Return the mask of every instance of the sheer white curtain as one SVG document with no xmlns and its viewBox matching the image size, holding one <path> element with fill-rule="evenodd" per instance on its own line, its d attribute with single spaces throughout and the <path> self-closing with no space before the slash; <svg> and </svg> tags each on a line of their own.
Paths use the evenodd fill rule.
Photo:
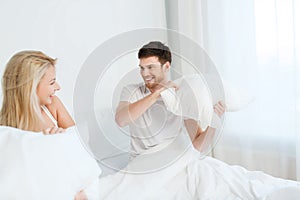
<svg viewBox="0 0 300 200">
<path fill-rule="evenodd" d="M 189 36 L 201 44 L 206 50 L 215 63 L 222 77 L 227 80 L 246 89 L 256 100 L 248 106 L 239 112 L 226 114 L 225 125 L 222 136 L 214 151 L 214 156 L 228 163 L 242 165 L 251 170 L 262 170 L 273 175 L 281 177 L 300 180 L 300 73 L 300 4 L 299 0 L 217 0 L 185 1 L 173 1 L 173 9 L 167 10 L 167 16 L 173 14 L 174 18 L 167 18 L 167 23 L 171 29 L 175 29 Z M 171 2 L 166 0 L 166 5 Z"/>
</svg>

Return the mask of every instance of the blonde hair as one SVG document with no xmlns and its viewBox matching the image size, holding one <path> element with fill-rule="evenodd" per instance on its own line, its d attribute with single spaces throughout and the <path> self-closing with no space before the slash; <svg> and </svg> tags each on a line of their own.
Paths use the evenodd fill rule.
<svg viewBox="0 0 300 200">
<path fill-rule="evenodd" d="M 0 113 L 0 125 L 9 126 L 31 131 L 41 131 L 43 123 L 43 120 L 41 112 L 41 108 L 39 104 L 39 100 L 36 92 L 38 84 L 50 66 L 55 66 L 56 60 L 39 51 L 22 51 L 15 54 L 9 61 L 6 66 L 2 79 L 3 101 Z"/>
</svg>

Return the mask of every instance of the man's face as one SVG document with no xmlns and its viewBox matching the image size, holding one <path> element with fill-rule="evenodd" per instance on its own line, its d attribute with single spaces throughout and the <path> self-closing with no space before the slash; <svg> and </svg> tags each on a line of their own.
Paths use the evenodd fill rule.
<svg viewBox="0 0 300 200">
<path fill-rule="evenodd" d="M 167 72 L 170 66 L 169 62 L 167 62 L 163 65 L 160 63 L 158 57 L 154 56 L 150 56 L 152 57 L 142 58 L 141 57 L 139 65 L 140 69 L 140 73 L 147 87 L 151 90 L 151 89 L 154 90 L 160 88 L 161 86 L 167 82 Z"/>
</svg>

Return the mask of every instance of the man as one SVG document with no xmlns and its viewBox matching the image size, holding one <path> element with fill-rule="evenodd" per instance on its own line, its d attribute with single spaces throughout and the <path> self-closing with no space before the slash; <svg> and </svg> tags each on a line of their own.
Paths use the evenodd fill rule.
<svg viewBox="0 0 300 200">
<path fill-rule="evenodd" d="M 168 88 L 177 88 L 179 87 L 167 78 L 171 65 L 171 53 L 168 47 L 157 41 L 144 45 L 138 52 L 140 72 L 145 83 L 129 85 L 123 89 L 115 118 L 120 127 L 129 125 L 131 140 L 131 155 L 133 159 L 125 169 L 113 175 L 101 179 L 99 185 L 101 199 L 194 199 L 261 199 L 267 196 L 275 189 L 289 186 L 300 189 L 299 183 L 275 178 L 263 173 L 251 172 L 239 166 L 231 166 L 209 156 L 203 158 L 192 147 L 180 154 L 186 146 L 180 144 L 185 142 L 183 135 L 187 132 L 195 148 L 201 152 L 205 136 L 215 133 L 215 129 L 211 127 L 202 130 L 196 121 L 170 112 L 166 107 L 164 99 Z M 214 112 L 220 116 L 224 113 L 225 109 L 220 101 L 214 107 Z M 180 155 L 175 163 L 174 156 Z M 134 172 L 133 174 L 126 172 Z"/>
<path fill-rule="evenodd" d="M 134 157 L 138 155 L 142 152 L 169 140 L 173 140 L 177 135 L 183 132 L 185 127 L 189 135 L 194 146 L 197 150 L 201 151 L 204 138 L 208 134 L 214 133 L 214 129 L 209 126 L 206 130 L 202 130 L 195 120 L 189 119 L 184 119 L 180 116 L 175 115 L 167 110 L 161 96 L 167 88 L 173 88 L 178 89 L 178 86 L 173 82 L 168 79 L 168 74 L 171 66 L 172 56 L 169 47 L 158 41 L 153 41 L 143 46 L 138 53 L 140 73 L 145 83 L 141 84 L 135 84 L 127 86 L 124 88 L 121 94 L 120 102 L 117 108 L 115 119 L 118 125 L 122 127 L 129 125 L 131 137 L 131 156 Z M 224 105 L 220 102 L 214 105 L 214 111 L 220 116 L 224 113 L 225 109 Z"/>
</svg>

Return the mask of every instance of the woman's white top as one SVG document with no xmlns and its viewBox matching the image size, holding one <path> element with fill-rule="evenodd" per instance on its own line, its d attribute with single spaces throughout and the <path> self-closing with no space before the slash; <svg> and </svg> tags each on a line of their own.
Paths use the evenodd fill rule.
<svg viewBox="0 0 300 200">
<path fill-rule="evenodd" d="M 58 125 L 57 121 L 50 112 L 45 105 L 42 105 L 41 107 L 44 111 L 46 114 L 51 120 L 55 125 L 57 128 L 58 126 Z"/>
</svg>

